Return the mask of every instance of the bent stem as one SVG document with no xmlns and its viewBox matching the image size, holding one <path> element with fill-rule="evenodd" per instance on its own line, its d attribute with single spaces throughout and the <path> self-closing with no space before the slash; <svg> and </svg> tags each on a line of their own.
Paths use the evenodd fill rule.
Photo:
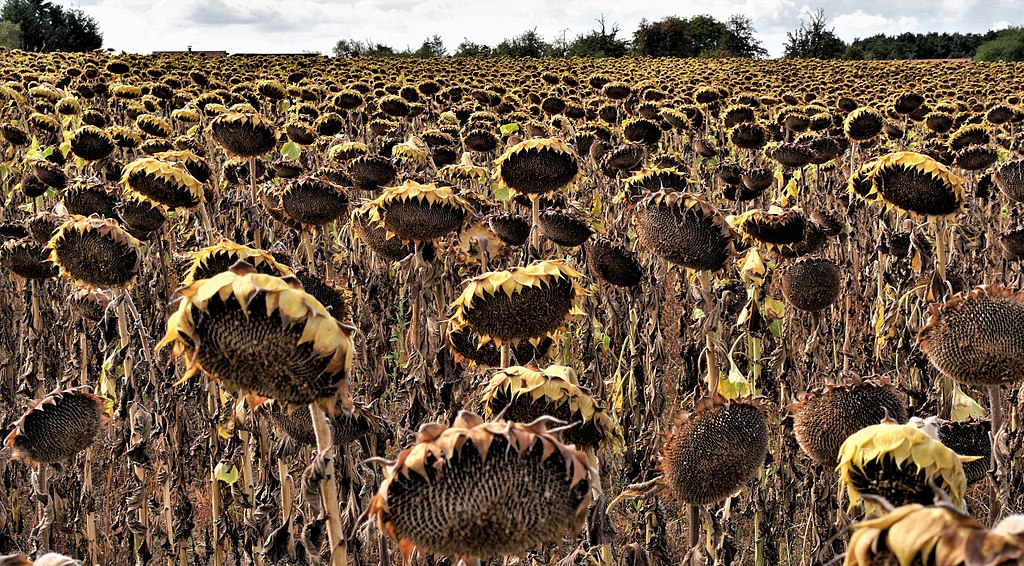
<svg viewBox="0 0 1024 566">
<path fill-rule="evenodd" d="M 313 425 L 318 451 L 325 461 L 325 468 L 324 477 L 320 483 L 321 496 L 328 522 L 328 536 L 331 547 L 331 566 L 347 566 L 347 547 L 344 538 L 339 508 L 334 457 L 333 439 L 328 419 L 324 411 L 315 401 L 310 406 Z"/>
</svg>

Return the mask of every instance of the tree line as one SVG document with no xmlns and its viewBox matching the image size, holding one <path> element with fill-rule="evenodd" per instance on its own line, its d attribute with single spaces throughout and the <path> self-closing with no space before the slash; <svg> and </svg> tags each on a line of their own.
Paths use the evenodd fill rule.
<svg viewBox="0 0 1024 566">
<path fill-rule="evenodd" d="M 724 22 L 708 15 L 699 15 L 688 18 L 669 16 L 654 23 L 643 19 L 631 37 L 623 36 L 617 23 L 609 26 L 603 17 L 596 20 L 598 27 L 569 40 L 565 36 L 547 41 L 533 28 L 492 46 L 465 39 L 450 53 L 439 35 L 430 36 L 416 49 L 397 50 L 390 46 L 369 40 L 342 39 L 333 48 L 334 56 L 347 57 L 373 56 L 436 57 L 621 57 L 625 56 L 676 57 L 734 57 L 763 58 L 769 55 L 756 36 L 752 20 L 738 13 Z M 788 33 L 783 56 L 790 58 L 847 59 L 928 59 L 971 58 L 984 61 L 1024 61 L 1024 28 L 1016 27 L 984 33 L 905 33 L 891 36 L 879 34 L 847 43 L 836 35 L 823 10 L 806 13 L 798 28 Z"/>
<path fill-rule="evenodd" d="M 81 52 L 95 50 L 102 48 L 102 35 L 95 20 L 80 10 L 74 9 L 66 9 L 45 0 L 6 0 L 0 13 L 0 47 L 30 51 L 58 51 Z"/>
</svg>

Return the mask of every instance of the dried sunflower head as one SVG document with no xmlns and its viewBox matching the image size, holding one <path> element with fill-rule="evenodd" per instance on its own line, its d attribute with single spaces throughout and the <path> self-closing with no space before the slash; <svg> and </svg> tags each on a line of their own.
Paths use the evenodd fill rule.
<svg viewBox="0 0 1024 566">
<path fill-rule="evenodd" d="M 59 274 L 59 270 L 50 260 L 51 252 L 32 238 L 25 237 L 16 239 L 9 239 L 0 244 L 0 266 L 25 279 L 46 279 L 55 277 Z"/>
<path fill-rule="evenodd" d="M 73 133 L 70 140 L 70 147 L 75 156 L 87 161 L 97 161 L 110 155 L 116 148 L 115 142 L 111 136 L 101 128 L 91 125 L 84 125 Z"/>
<path fill-rule="evenodd" d="M 437 239 L 459 228 L 472 211 L 472 206 L 464 199 L 455 193 L 451 187 L 438 187 L 432 184 L 421 184 L 414 181 L 407 181 L 401 185 L 387 188 L 380 196 L 368 204 L 368 219 L 387 229 L 389 236 L 394 235 L 404 241 L 427 241 Z"/>
<path fill-rule="evenodd" d="M 990 531 L 974 518 L 949 505 L 924 506 L 917 503 L 894 508 L 884 515 L 855 524 L 844 565 L 853 566 L 934 564 L 938 566 L 971 565 L 1020 564 L 1024 559 L 1024 537 L 1019 533 L 1003 533 L 999 525 Z"/>
<path fill-rule="evenodd" d="M 29 402 L 29 409 L 15 424 L 14 430 L 6 437 L 4 444 L 14 450 L 13 457 L 31 463 L 55 463 L 70 459 L 93 444 L 102 426 L 109 420 L 106 414 L 106 401 L 82 388 L 57 390 L 39 400 Z"/>
<path fill-rule="evenodd" d="M 459 163 L 443 166 L 438 172 L 439 177 L 450 182 L 467 181 L 473 181 L 479 184 L 485 184 L 491 175 L 490 170 L 485 167 L 474 165 L 471 154 L 467 152 L 463 154 Z"/>
<path fill-rule="evenodd" d="M 816 462 L 823 465 L 835 464 L 841 444 L 852 434 L 863 428 L 877 424 L 884 418 L 888 417 L 905 424 L 908 418 L 904 403 L 897 391 L 887 380 L 854 380 L 831 384 L 809 391 L 802 396 L 800 401 L 788 407 L 793 414 L 795 436 L 802 449 Z"/>
<path fill-rule="evenodd" d="M 351 407 L 343 407 L 338 413 L 328 417 L 334 446 L 345 446 L 380 428 L 380 418 L 372 413 L 368 406 L 354 401 Z M 296 408 L 290 410 L 274 400 L 270 399 L 259 404 L 258 408 L 267 415 L 274 424 L 292 439 L 301 444 L 313 446 L 317 444 L 310 411 L 303 408 Z"/>
<path fill-rule="evenodd" d="M 709 505 L 723 500 L 739 491 L 749 481 L 755 477 L 763 466 L 767 452 L 769 431 L 766 417 L 757 402 L 750 397 L 727 400 L 717 396 L 699 401 L 692 412 L 685 414 L 678 420 L 666 439 L 659 456 L 659 468 L 664 475 L 661 482 L 678 501 L 698 505 Z"/>
<path fill-rule="evenodd" d="M 565 534 L 575 533 L 584 523 L 591 498 L 591 471 L 584 454 L 565 444 L 546 431 L 542 421 L 530 425 L 510 422 L 485 422 L 473 413 L 461 412 L 451 428 L 437 423 L 422 426 L 416 444 L 400 452 L 395 464 L 388 467 L 379 491 L 370 504 L 370 514 L 376 517 L 379 528 L 398 543 L 406 559 L 415 551 L 465 558 L 490 558 L 521 553 L 540 544 L 558 540 Z"/>
<path fill-rule="evenodd" d="M 262 155 L 274 149 L 278 140 L 278 133 L 275 127 L 259 115 L 254 113 L 232 111 L 219 115 L 211 121 L 209 128 L 215 140 L 229 153 L 236 156 L 248 158 Z"/>
<path fill-rule="evenodd" d="M 260 249 L 252 248 L 225 239 L 215 244 L 191 253 L 193 259 L 182 280 L 182 286 L 187 287 L 200 280 L 210 278 L 220 273 L 227 271 L 237 262 L 244 261 L 254 268 L 257 273 L 279 276 L 285 276 L 293 273 L 290 268 L 277 262 L 271 253 Z"/>
<path fill-rule="evenodd" d="M 349 202 L 348 196 L 344 190 L 323 177 L 315 176 L 303 176 L 288 183 L 279 193 L 279 203 L 285 214 L 294 221 L 306 226 L 314 226 L 328 224 L 346 214 Z"/>
<path fill-rule="evenodd" d="M 948 168 L 926 155 L 912 152 L 894 152 L 886 155 L 868 164 L 850 180 L 851 190 L 866 201 L 881 201 L 886 207 L 929 217 L 943 217 L 955 214 L 962 208 L 964 199 L 964 180 L 951 172 Z"/>
<path fill-rule="evenodd" d="M 141 263 L 139 250 L 140 242 L 121 228 L 117 222 L 93 216 L 87 217 L 72 215 L 57 230 L 47 245 L 51 252 L 50 261 L 59 268 L 62 276 L 71 279 L 78 285 L 86 287 L 116 288 L 128 286 L 137 273 Z"/>
<path fill-rule="evenodd" d="M 303 290 L 300 282 L 292 276 L 280 277 L 256 273 L 248 264 L 237 264 L 232 269 L 207 279 L 197 281 L 180 291 L 182 299 L 177 310 L 168 320 L 167 333 L 157 348 L 173 345 L 173 356 L 187 355 L 188 367 L 183 380 L 188 379 L 201 369 L 214 379 L 222 381 L 228 389 L 275 399 L 284 404 L 303 405 L 322 400 L 329 404 L 340 397 L 345 406 L 351 402 L 347 395 L 346 375 L 351 363 L 354 349 L 350 330 L 336 321 L 322 304 Z"/>
<path fill-rule="evenodd" d="M 642 269 L 634 254 L 630 250 L 606 237 L 602 237 L 595 240 L 587 245 L 587 262 L 594 276 L 612 285 L 620 287 L 634 287 L 642 281 L 643 275 Z"/>
<path fill-rule="evenodd" d="M 716 271 L 723 268 L 727 260 L 735 254 L 732 229 L 722 214 L 701 196 L 693 193 L 670 190 L 663 190 L 646 195 L 636 206 L 633 217 L 639 244 L 667 261 L 693 269 Z"/>
<path fill-rule="evenodd" d="M 194 208 L 204 201 L 204 191 L 201 183 L 189 173 L 186 166 L 151 157 L 144 157 L 130 163 L 124 167 L 122 181 L 127 195 L 138 200 L 144 199 L 171 208 Z"/>
<path fill-rule="evenodd" d="M 920 347 L 932 364 L 942 373 L 960 382 L 978 385 L 1000 385 L 1024 380 L 1024 327 L 1019 326 L 1024 320 L 1024 293 L 1011 291 L 1000 286 L 982 285 L 968 292 L 961 292 L 945 303 L 931 305 L 929 319 L 918 335 Z"/>
<path fill-rule="evenodd" d="M 578 178 L 579 174 L 578 158 L 562 140 L 550 138 L 524 140 L 507 150 L 495 161 L 496 165 L 495 176 L 500 185 L 508 189 L 513 196 L 520 194 L 538 195 L 559 190 L 568 186 Z"/>
<path fill-rule="evenodd" d="M 688 189 L 692 182 L 682 173 L 673 167 L 663 168 L 643 168 L 624 180 L 625 187 L 634 195 L 644 192 L 654 192 L 669 189 L 684 191 Z"/>
<path fill-rule="evenodd" d="M 400 239 L 389 233 L 382 223 L 370 220 L 371 214 L 379 220 L 381 213 L 368 202 L 353 211 L 351 222 L 357 236 L 376 253 L 392 261 L 400 261 L 414 252 L 413 244 L 404 242 Z"/>
<path fill-rule="evenodd" d="M 788 265 L 782 273 L 782 291 L 787 303 L 801 310 L 814 312 L 826 309 L 835 302 L 842 290 L 842 279 L 840 270 L 836 263 L 826 258 L 801 258 Z"/>
<path fill-rule="evenodd" d="M 506 343 L 516 344 L 521 341 L 549 335 L 561 328 L 569 316 L 581 313 L 579 305 L 585 292 L 579 282 L 581 274 L 559 260 L 547 260 L 510 270 L 485 273 L 468 281 L 460 295 L 451 305 L 456 309 L 451 321 L 455 325 L 468 324 L 480 337 L 481 344 L 492 340 L 500 345 Z"/>
<path fill-rule="evenodd" d="M 513 366 L 497 371 L 491 378 L 482 395 L 485 408 L 485 414 L 488 418 L 501 414 L 503 419 L 518 422 L 530 422 L 547 415 L 573 426 L 562 433 L 562 439 L 581 448 L 595 448 L 612 440 L 618 436 L 617 425 L 605 408 L 584 389 L 579 386 L 576 373 L 572 368 L 553 364 L 542 370 L 535 367 Z"/>
<path fill-rule="evenodd" d="M 840 447 L 837 469 L 840 475 L 840 497 L 844 489 L 850 501 L 850 510 L 863 500 L 869 514 L 879 511 L 878 504 L 862 499 L 861 494 L 869 494 L 885 498 L 894 505 L 913 503 L 931 504 L 937 496 L 933 485 L 941 489 L 955 505 L 962 505 L 966 484 L 961 457 L 918 427 L 889 421 L 861 429 L 848 437 Z"/>
<path fill-rule="evenodd" d="M 753 209 L 731 220 L 731 224 L 741 233 L 746 240 L 752 240 L 765 245 L 772 251 L 789 250 L 804 239 L 807 222 L 803 211 L 797 208 L 783 209 L 773 205 L 767 210 Z"/>
</svg>

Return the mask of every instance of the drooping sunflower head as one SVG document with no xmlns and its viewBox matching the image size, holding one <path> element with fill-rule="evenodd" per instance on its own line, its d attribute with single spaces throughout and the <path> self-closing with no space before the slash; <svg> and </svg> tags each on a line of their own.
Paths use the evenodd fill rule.
<svg viewBox="0 0 1024 566">
<path fill-rule="evenodd" d="M 414 252 L 414 247 L 412 243 L 405 243 L 399 238 L 395 237 L 377 220 L 371 220 L 371 215 L 379 219 L 382 213 L 368 202 L 353 211 L 351 222 L 357 236 L 376 253 L 392 261 L 400 261 Z"/>
<path fill-rule="evenodd" d="M 70 147 L 73 154 L 86 161 L 96 161 L 107 157 L 117 148 L 113 139 L 107 132 L 100 128 L 92 125 L 84 125 L 73 133 L 70 140 Z"/>
<path fill-rule="evenodd" d="M 189 173 L 186 166 L 150 157 L 142 157 L 124 166 L 122 181 L 127 195 L 138 200 L 144 199 L 171 208 L 194 208 L 204 201 L 204 191 L 201 183 Z"/>
<path fill-rule="evenodd" d="M 759 473 L 767 453 L 769 432 L 767 420 L 762 409 L 752 397 L 727 400 L 716 396 L 699 401 L 693 411 L 682 416 L 676 423 L 661 449 L 659 467 L 663 474 L 662 482 L 678 501 L 697 505 L 709 505 L 720 501 L 734 494 Z"/>
<path fill-rule="evenodd" d="M 29 402 L 29 410 L 15 423 L 14 430 L 5 438 L 4 445 L 14 449 L 13 457 L 31 463 L 56 463 L 70 459 L 93 444 L 103 425 L 109 420 L 106 415 L 106 401 L 82 388 L 57 390 L 39 400 Z"/>
<path fill-rule="evenodd" d="M 998 385 L 1024 381 L 1024 293 L 1011 291 L 1002 287 L 982 285 L 970 291 L 961 292 L 945 303 L 931 305 L 929 319 L 918 335 L 920 347 L 930 362 L 943 374 L 963 383 L 979 385 Z"/>
<path fill-rule="evenodd" d="M 840 447 L 851 434 L 865 427 L 875 425 L 888 416 L 899 423 L 906 423 L 908 418 L 904 402 L 893 385 L 886 380 L 853 380 L 828 385 L 805 393 L 800 401 L 788 407 L 794 416 L 794 432 L 800 446 L 815 462 L 824 465 L 832 465 L 836 462 Z"/>
<path fill-rule="evenodd" d="M 938 437 L 941 442 L 959 455 L 977 457 L 978 460 L 963 463 L 965 474 L 969 484 L 978 482 L 986 478 L 991 462 L 991 451 L 992 445 L 990 440 L 991 422 L 973 419 L 962 421 L 949 421 L 941 422 L 938 427 Z"/>
<path fill-rule="evenodd" d="M 911 503 L 931 504 L 937 495 L 933 485 L 941 489 L 954 505 L 962 505 L 967 483 L 960 456 L 918 427 L 889 421 L 861 429 L 848 437 L 840 447 L 837 469 L 840 475 L 840 493 L 845 490 L 852 509 L 863 500 L 869 514 L 878 511 L 878 504 L 862 499 L 862 493 L 882 497 L 894 505 L 903 505 Z"/>
<path fill-rule="evenodd" d="M 908 564 L 929 564 L 937 562 L 944 564 L 959 564 L 963 561 L 954 559 L 954 554 L 962 556 L 962 550 L 956 544 L 959 532 L 983 529 L 982 525 L 972 518 L 949 506 L 926 507 L 917 503 L 900 506 L 883 515 L 855 524 L 845 562 L 847 566 L 893 565 Z"/>
<path fill-rule="evenodd" d="M 232 111 L 219 115 L 211 121 L 209 128 L 214 138 L 229 154 L 244 158 L 260 156 L 272 150 L 276 146 L 279 134 L 274 126 L 259 115 L 254 113 Z"/>
<path fill-rule="evenodd" d="M 28 237 L 9 239 L 0 244 L 0 267 L 7 269 L 17 276 L 27 279 L 46 279 L 55 277 L 59 274 L 59 270 L 50 260 L 51 252 L 32 238 Z"/>
<path fill-rule="evenodd" d="M 128 286 L 139 270 L 141 259 L 139 251 L 140 242 L 121 228 L 117 222 L 95 216 L 87 217 L 72 215 L 57 230 L 47 245 L 51 252 L 50 261 L 59 268 L 62 276 L 83 287 L 118 288 Z"/>
<path fill-rule="evenodd" d="M 501 352 L 494 342 L 480 343 L 480 337 L 466 324 L 457 325 L 451 324 L 448 328 L 447 337 L 447 344 L 456 361 L 463 364 L 470 364 L 479 367 L 501 367 Z M 550 337 L 545 337 L 521 341 L 510 349 L 511 363 L 528 364 L 538 364 L 543 363 L 547 360 L 553 341 Z"/>
<path fill-rule="evenodd" d="M 335 446 L 345 446 L 378 429 L 380 425 L 380 418 L 372 413 L 366 405 L 354 401 L 351 407 L 343 407 L 335 414 L 329 416 L 329 424 L 332 434 L 332 439 Z M 316 446 L 317 444 L 310 411 L 304 407 L 295 407 L 291 410 L 271 399 L 261 403 L 258 408 L 280 429 L 295 442 L 305 445 Z"/>
<path fill-rule="evenodd" d="M 543 423 L 485 422 L 473 413 L 461 412 L 451 427 L 433 423 L 421 427 L 416 444 L 400 452 L 396 462 L 385 470 L 385 478 L 370 505 L 370 514 L 376 517 L 379 528 L 397 542 L 406 559 L 415 551 L 456 557 L 485 559 L 521 553 L 540 544 L 559 540 L 563 535 L 577 532 L 585 521 L 591 497 L 592 471 L 584 454 L 547 432 Z"/>
<path fill-rule="evenodd" d="M 368 219 L 387 229 L 389 235 L 395 236 L 404 241 L 427 241 L 437 239 L 459 228 L 473 210 L 470 203 L 455 193 L 451 187 L 438 187 L 432 184 L 421 184 L 414 181 L 407 181 L 401 185 L 387 188 L 381 195 L 368 204 Z"/>
<path fill-rule="evenodd" d="M 782 273 L 782 290 L 787 303 L 801 310 L 814 312 L 826 309 L 835 302 L 843 289 L 841 271 L 836 263 L 826 258 L 810 257 L 799 259 L 786 267 Z"/>
<path fill-rule="evenodd" d="M 998 166 L 993 176 L 993 180 L 1002 193 L 1016 202 L 1024 202 L 1024 159 L 1016 159 L 1018 160 L 1008 161 Z"/>
<path fill-rule="evenodd" d="M 562 436 L 565 442 L 584 448 L 595 448 L 612 440 L 617 436 L 617 425 L 606 409 L 584 389 L 579 386 L 576 372 L 571 368 L 559 365 L 552 365 L 542 370 L 533 367 L 511 366 L 495 373 L 482 393 L 487 418 L 501 414 L 503 419 L 518 422 L 530 422 L 547 415 L 574 426 L 563 432 Z"/>
<path fill-rule="evenodd" d="M 851 189 L 867 201 L 881 201 L 886 207 L 927 217 L 944 217 L 953 215 L 960 211 L 964 202 L 964 180 L 950 171 L 946 166 L 923 154 L 911 152 L 896 152 L 885 155 L 873 162 L 865 177 L 863 168 L 851 182 Z"/>
<path fill-rule="evenodd" d="M 481 344 L 492 340 L 498 344 L 519 342 L 552 334 L 561 328 L 569 316 L 580 313 L 580 302 L 585 293 L 579 281 L 582 275 L 560 260 L 546 260 L 510 270 L 485 273 L 468 281 L 461 294 L 451 305 L 456 309 L 451 321 L 454 325 L 468 324 L 480 337 Z"/>
<path fill-rule="evenodd" d="M 601 237 L 587 244 L 587 262 L 594 276 L 614 286 L 627 288 L 639 285 L 643 278 L 643 272 L 641 266 L 636 257 L 628 248 L 605 237 Z"/>
<path fill-rule="evenodd" d="M 551 138 L 526 140 L 510 148 L 495 161 L 496 165 L 495 175 L 499 183 L 514 194 L 538 195 L 559 190 L 568 186 L 579 177 L 578 158 L 566 144 L 560 140 Z"/>
<path fill-rule="evenodd" d="M 843 129 L 846 136 L 853 142 L 864 142 L 870 140 L 876 136 L 882 131 L 884 124 L 884 116 L 877 110 L 870 107 L 860 107 L 849 114 L 845 119 L 843 125 Z"/>
<path fill-rule="evenodd" d="M 294 221 L 306 226 L 316 226 L 330 223 L 346 214 L 349 202 L 348 196 L 344 190 L 323 177 L 315 176 L 303 176 L 289 183 L 279 192 L 279 203 L 285 214 Z"/>
<path fill-rule="evenodd" d="M 727 260 L 735 254 L 733 230 L 722 214 L 704 198 L 694 193 L 663 190 L 646 195 L 637 205 L 634 211 L 633 222 L 640 245 L 669 262 L 693 269 L 716 271 L 723 268 Z"/>
<path fill-rule="evenodd" d="M 290 268 L 276 261 L 270 252 L 259 249 L 251 248 L 225 239 L 215 244 L 191 253 L 193 259 L 182 280 L 182 286 L 188 287 L 198 280 L 210 278 L 220 273 L 227 271 L 237 262 L 244 261 L 254 268 L 259 273 L 283 277 L 293 273 Z"/>
<path fill-rule="evenodd" d="M 468 181 L 472 181 L 482 185 L 490 178 L 491 174 L 489 169 L 485 167 L 475 165 L 472 159 L 471 153 L 463 153 L 459 163 L 443 166 L 438 172 L 439 177 L 450 182 Z"/>
<path fill-rule="evenodd" d="M 624 180 L 625 186 L 632 194 L 636 195 L 648 192 L 654 192 L 668 189 L 686 191 L 692 182 L 682 173 L 673 167 L 663 168 L 657 167 L 655 168 L 644 168 Z"/>
<path fill-rule="evenodd" d="M 347 406 L 351 403 L 347 395 L 346 376 L 352 361 L 354 347 L 349 329 L 341 325 L 321 303 L 303 290 L 300 282 L 293 276 L 279 277 L 258 273 L 248 264 L 241 263 L 208 279 L 199 280 L 181 290 L 182 301 L 168 321 L 167 332 L 157 348 L 173 345 L 173 356 L 186 356 L 188 367 L 183 379 L 188 379 L 201 369 L 212 378 L 221 381 L 228 389 L 275 399 L 284 404 L 303 405 L 318 401 L 330 404 L 339 399 Z"/>
<path fill-rule="evenodd" d="M 539 224 L 541 232 L 546 238 L 561 246 L 570 247 L 577 247 L 585 243 L 593 234 L 593 230 L 588 222 L 572 209 L 549 208 L 539 214 Z"/>
<path fill-rule="evenodd" d="M 183 166 L 190 175 L 201 183 L 206 183 L 210 178 L 212 174 L 210 167 L 205 158 L 198 155 L 189 149 L 179 149 L 155 153 L 152 157 L 166 162 L 178 165 Z"/>
<path fill-rule="evenodd" d="M 804 239 L 807 222 L 803 211 L 797 208 L 783 209 L 773 205 L 767 210 L 753 209 L 731 220 L 731 224 L 738 230 L 746 240 L 760 243 L 775 251 L 785 248 L 791 248 Z"/>
<path fill-rule="evenodd" d="M 391 160 L 381 156 L 369 155 L 364 155 L 354 158 L 349 162 L 347 171 L 356 188 L 362 190 L 376 190 L 393 182 L 397 175 L 397 169 Z"/>
</svg>

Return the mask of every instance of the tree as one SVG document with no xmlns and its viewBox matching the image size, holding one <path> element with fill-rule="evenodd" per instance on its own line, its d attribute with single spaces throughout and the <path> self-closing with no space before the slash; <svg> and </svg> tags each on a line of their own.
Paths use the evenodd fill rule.
<svg viewBox="0 0 1024 566">
<path fill-rule="evenodd" d="M 725 24 L 725 30 L 720 45 L 723 52 L 728 56 L 752 58 L 762 58 L 767 57 L 768 53 L 759 40 L 754 37 L 756 30 L 751 19 L 741 14 L 733 14 Z"/>
<path fill-rule="evenodd" d="M 4 47 L 10 49 L 21 49 L 21 30 L 19 24 L 6 20 L 0 21 L 0 47 Z"/>
<path fill-rule="evenodd" d="M 995 38 L 980 45 L 974 57 L 975 61 L 1024 61 L 1024 27 L 1010 27 L 997 32 Z"/>
<path fill-rule="evenodd" d="M 78 52 L 95 50 L 102 47 L 102 37 L 97 22 L 81 10 L 67 9 L 44 0 L 6 0 L 0 15 L 0 19 L 15 23 L 20 27 L 22 48 L 31 51 L 71 51 Z"/>
<path fill-rule="evenodd" d="M 439 35 L 435 34 L 431 38 L 425 39 L 422 45 L 412 54 L 417 57 L 445 57 L 447 52 L 442 39 Z"/>
<path fill-rule="evenodd" d="M 455 57 L 487 57 L 491 55 L 492 51 L 490 47 L 484 44 L 477 44 L 465 38 L 464 39 L 457 48 L 454 54 Z"/>
<path fill-rule="evenodd" d="M 600 29 L 595 29 L 584 35 L 577 36 L 568 46 L 566 54 L 573 57 L 592 57 L 596 58 L 625 56 L 628 52 L 629 46 L 627 40 L 616 37 L 619 31 L 618 24 L 613 24 L 610 31 L 607 28 L 603 15 L 597 21 Z"/>
<path fill-rule="evenodd" d="M 826 29 L 828 21 L 823 10 L 819 9 L 813 13 L 805 13 L 810 21 L 801 20 L 800 28 L 792 32 L 787 32 L 788 41 L 785 46 L 785 58 L 804 58 L 835 59 L 843 56 L 847 45 L 834 32 L 834 28 Z"/>
<path fill-rule="evenodd" d="M 639 55 L 657 57 L 691 57 L 696 55 L 691 48 L 692 41 L 690 37 L 689 27 L 686 21 L 674 16 L 669 16 L 658 22 L 650 23 L 646 19 L 642 19 L 637 30 L 634 32 L 633 41 L 634 50 Z"/>
<path fill-rule="evenodd" d="M 536 31 L 536 28 L 509 39 L 505 39 L 494 48 L 493 54 L 497 56 L 522 57 L 542 57 L 550 53 L 552 49 L 552 45 L 544 40 Z"/>
<path fill-rule="evenodd" d="M 374 42 L 368 39 L 362 42 L 357 40 L 344 39 L 338 41 L 333 48 L 333 54 L 338 57 L 389 57 L 397 55 L 392 47 L 384 44 Z"/>
<path fill-rule="evenodd" d="M 653 23 L 642 20 L 633 38 L 634 51 L 639 55 L 659 57 L 663 56 L 682 57 L 720 57 L 725 56 L 748 57 L 764 57 L 768 53 L 754 37 L 755 30 L 750 19 L 740 15 L 734 15 L 725 24 L 708 15 L 698 15 L 687 19 L 670 16 Z"/>
</svg>

